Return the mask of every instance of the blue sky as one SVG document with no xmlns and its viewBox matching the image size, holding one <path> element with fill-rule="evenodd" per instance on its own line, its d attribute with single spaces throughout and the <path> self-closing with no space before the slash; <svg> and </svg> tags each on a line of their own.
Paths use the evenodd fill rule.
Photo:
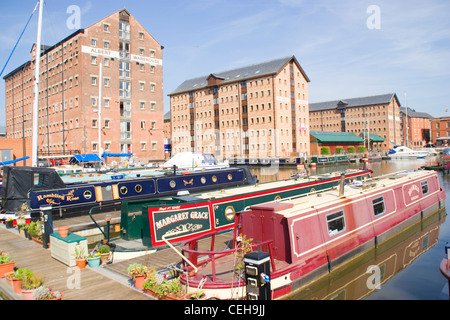
<svg viewBox="0 0 450 320">
<path fill-rule="evenodd" d="M 68 28 L 66 22 L 70 16 L 67 12 L 68 6 L 77 5 L 81 10 L 81 27 L 87 27 L 125 6 L 164 47 L 164 81 L 165 111 L 170 107 L 167 95 L 186 79 L 291 55 L 295 55 L 311 80 L 309 88 L 310 102 L 316 102 L 396 92 L 404 107 L 406 94 L 408 106 L 418 111 L 427 112 L 435 117 L 450 115 L 450 18 L 450 1 L 442 0 L 421 1 L 333 0 L 143 0 L 69 0 L 46 0 L 44 10 L 43 44 L 53 45 L 75 31 Z M 0 70 L 4 66 L 9 55 L 38 0 L 22 0 L 12 1 L 0 0 L 0 31 Z M 36 13 L 7 67 L 2 77 L 29 59 L 29 52 L 36 39 L 37 17 Z M 2 78 L 0 89 L 0 126 L 5 124 L 5 113 L 4 82 Z M 372 5 L 380 11 L 371 11 Z"/>
</svg>

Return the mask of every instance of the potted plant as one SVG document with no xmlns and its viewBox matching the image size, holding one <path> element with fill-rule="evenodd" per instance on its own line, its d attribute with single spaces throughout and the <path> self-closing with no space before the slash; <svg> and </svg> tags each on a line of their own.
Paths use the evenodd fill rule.
<svg viewBox="0 0 450 320">
<path fill-rule="evenodd" d="M 14 221 L 11 219 L 7 219 L 6 222 L 6 228 L 9 229 L 13 228 L 14 226 Z"/>
<path fill-rule="evenodd" d="M 85 248 L 79 245 L 78 244 L 75 248 L 75 255 L 76 265 L 81 269 L 85 268 L 86 264 L 86 257 Z"/>
<path fill-rule="evenodd" d="M 29 212 L 30 209 L 26 203 L 23 203 L 21 206 L 21 207 L 17 213 L 17 224 L 25 224 L 26 222 L 25 213 Z"/>
<path fill-rule="evenodd" d="M 62 299 L 64 295 L 62 292 L 58 291 L 54 291 L 51 289 L 44 286 L 41 286 L 34 291 L 34 296 L 35 300 L 60 300 Z"/>
<path fill-rule="evenodd" d="M 0 278 L 6 277 L 5 276 L 5 275 L 14 271 L 14 268 L 15 262 L 8 253 L 1 253 L 0 258 Z"/>
<path fill-rule="evenodd" d="M 204 292 L 204 290 L 199 290 L 199 291 L 192 293 L 186 295 L 186 300 L 204 300 L 206 296 Z"/>
<path fill-rule="evenodd" d="M 152 268 L 151 267 L 147 273 L 147 276 L 144 283 L 143 284 L 143 288 L 146 294 L 158 298 L 162 298 L 163 294 L 162 290 L 159 289 L 159 283 L 156 276 L 156 270 Z"/>
<path fill-rule="evenodd" d="M 34 273 L 30 270 L 26 268 L 23 268 L 22 277 L 22 284 L 21 286 L 23 298 L 25 300 L 34 300 L 34 291 L 38 288 L 43 285 L 43 281 L 42 277 L 39 276 Z"/>
<path fill-rule="evenodd" d="M 97 250 L 93 250 L 92 253 L 91 251 L 87 257 L 87 262 L 90 268 L 95 268 L 99 266 L 101 261 L 100 260 L 100 254 Z"/>
<path fill-rule="evenodd" d="M 20 223 L 22 224 L 18 224 L 17 227 L 20 235 L 25 236 L 23 237 L 27 237 L 25 235 L 25 230 L 26 226 L 25 223 Z"/>
<path fill-rule="evenodd" d="M 10 284 L 14 289 L 14 292 L 19 294 L 23 291 L 21 290 L 23 279 L 23 275 L 24 269 L 19 268 L 16 271 L 8 273 L 6 276 L 6 277 Z"/>
<path fill-rule="evenodd" d="M 106 262 L 109 258 L 110 254 L 110 247 L 107 245 L 102 245 L 97 249 L 101 256 L 101 262 L 102 264 Z"/>
<path fill-rule="evenodd" d="M 165 290 L 167 293 L 165 297 L 165 300 L 182 300 L 185 298 L 185 294 L 182 291 L 182 286 L 179 278 L 175 278 L 177 279 L 169 280 L 164 280 L 162 284 L 160 284 L 168 289 Z"/>
<path fill-rule="evenodd" d="M 146 278 L 148 275 L 152 270 L 141 264 L 135 263 L 134 263 L 130 265 L 129 266 L 127 270 L 128 274 L 130 275 L 134 282 L 135 287 L 140 290 L 144 289 L 143 285 L 146 280 Z"/>
<path fill-rule="evenodd" d="M 31 222 L 28 228 L 29 235 L 31 236 L 32 240 L 34 240 L 39 243 L 43 242 L 42 241 L 42 236 L 41 225 L 40 221 L 35 221 L 37 222 Z"/>
<path fill-rule="evenodd" d="M 61 238 L 66 238 L 69 234 L 69 227 L 67 226 L 60 226 L 62 227 L 58 227 L 58 232 Z"/>
</svg>

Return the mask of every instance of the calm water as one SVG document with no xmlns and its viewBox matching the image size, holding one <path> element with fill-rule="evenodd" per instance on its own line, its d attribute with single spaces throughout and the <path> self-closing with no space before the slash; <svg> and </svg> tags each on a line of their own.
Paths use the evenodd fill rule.
<svg viewBox="0 0 450 320">
<path fill-rule="evenodd" d="M 439 266 L 444 254 L 444 247 L 446 243 L 450 243 L 450 223 L 445 210 L 430 217 L 407 232 L 403 233 L 388 243 L 366 254 L 354 261 L 332 271 L 329 276 L 324 277 L 299 291 L 292 299 L 343 299 L 352 300 L 356 299 L 377 300 L 449 300 L 448 282 L 440 273 Z M 373 171 L 375 176 L 404 170 L 416 170 L 425 164 L 425 160 L 393 160 L 372 163 L 368 166 Z M 291 175 L 297 173 L 297 168 L 251 168 L 253 174 L 257 175 L 261 182 L 289 179 Z M 373 265 L 380 265 L 381 287 L 373 290 L 368 282 L 369 277 L 375 273 L 367 273 L 368 268 Z M 309 170 L 312 175 L 350 168 L 360 168 L 362 164 L 349 164 L 351 165 L 328 166 Z M 439 174 L 441 186 L 446 190 L 450 192 L 450 175 Z M 450 210 L 450 198 L 446 199 L 446 209 Z"/>
</svg>

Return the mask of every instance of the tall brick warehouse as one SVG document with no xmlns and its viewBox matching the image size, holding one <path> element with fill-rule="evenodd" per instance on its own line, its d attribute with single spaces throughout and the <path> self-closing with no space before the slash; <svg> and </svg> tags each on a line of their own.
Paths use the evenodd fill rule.
<svg viewBox="0 0 450 320">
<path fill-rule="evenodd" d="M 239 158 L 296 157 L 309 154 L 309 121 L 308 88 L 309 79 L 295 57 L 290 56 L 235 69 L 214 73 L 184 81 L 170 94 L 172 145 L 173 153 L 190 151 L 213 153 L 219 159 Z"/>
<path fill-rule="evenodd" d="M 40 157 L 51 156 L 63 156 L 79 153 L 84 154 L 99 153 L 99 149 L 109 153 L 132 153 L 140 160 L 144 162 L 164 159 L 163 114 L 163 48 L 152 36 L 126 9 L 122 9 L 86 28 L 77 31 L 53 46 L 42 46 L 41 53 L 39 93 L 38 152 Z M 18 139 L 32 137 L 32 122 L 34 69 L 37 47 L 31 49 L 31 59 L 4 77 L 5 81 L 7 137 Z M 101 122 L 99 124 L 99 107 L 101 103 Z M 102 86 L 102 96 L 99 98 L 99 86 Z M 102 78 L 100 79 L 100 64 L 102 64 Z M 101 141 L 99 141 L 99 125 L 101 129 Z"/>
</svg>

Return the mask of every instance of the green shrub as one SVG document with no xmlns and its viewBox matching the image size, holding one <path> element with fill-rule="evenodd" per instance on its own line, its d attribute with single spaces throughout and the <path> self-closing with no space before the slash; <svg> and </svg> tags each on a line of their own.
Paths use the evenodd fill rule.
<svg viewBox="0 0 450 320">
<path fill-rule="evenodd" d="M 345 152 L 344 148 L 340 147 L 337 147 L 336 150 L 336 154 L 340 154 Z"/>
<path fill-rule="evenodd" d="M 355 147 L 351 146 L 347 148 L 347 152 L 350 153 L 355 153 L 356 151 Z"/>
<path fill-rule="evenodd" d="M 323 155 L 327 155 L 331 154 L 330 148 L 328 147 L 322 147 L 321 150 L 321 154 Z"/>
<path fill-rule="evenodd" d="M 366 152 L 366 148 L 363 146 L 358 146 L 358 151 L 359 153 L 363 153 Z"/>
</svg>

